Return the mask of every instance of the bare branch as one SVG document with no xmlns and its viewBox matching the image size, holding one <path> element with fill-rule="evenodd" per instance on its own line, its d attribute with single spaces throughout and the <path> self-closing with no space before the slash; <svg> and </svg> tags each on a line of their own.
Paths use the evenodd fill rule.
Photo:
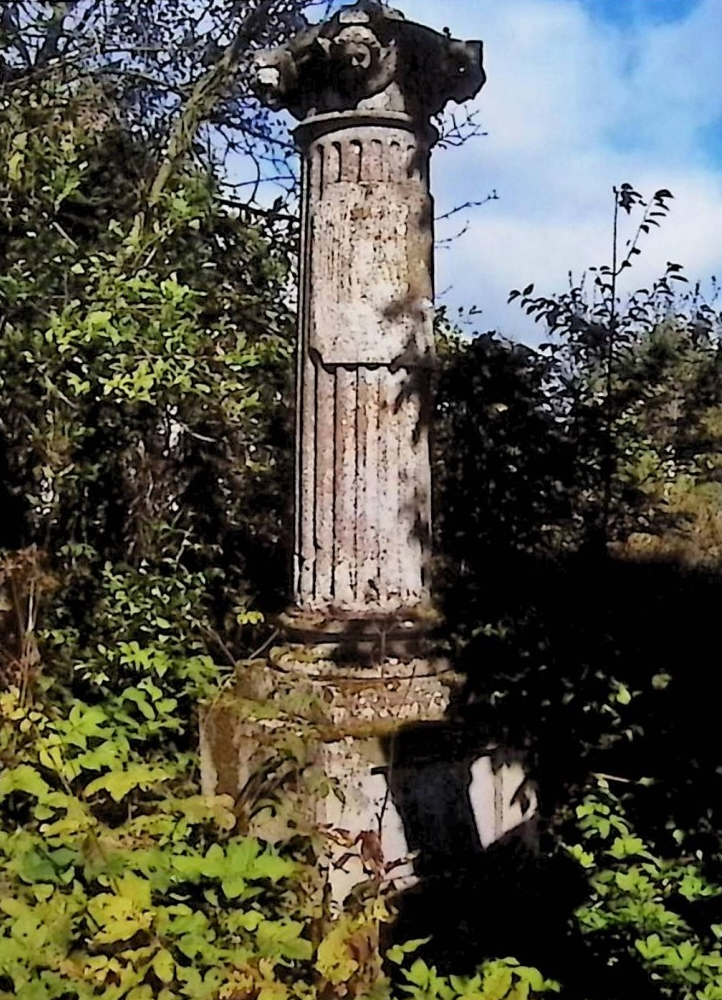
<svg viewBox="0 0 722 1000">
<path fill-rule="evenodd" d="M 478 111 L 471 111 L 465 110 L 461 119 L 458 111 L 448 111 L 443 117 L 440 123 L 440 136 L 438 144 L 442 148 L 450 148 L 462 146 L 471 139 L 486 136 L 487 134 L 478 121 Z"/>
<path fill-rule="evenodd" d="M 482 200 L 470 200 L 456 206 L 450 210 L 443 214 L 435 217 L 436 222 L 444 221 L 464 211 L 482 206 L 488 202 L 498 200 L 498 193 L 494 190 Z"/>
<path fill-rule="evenodd" d="M 217 197 L 217 201 L 222 205 L 275 221 L 291 223 L 298 223 L 298 216 L 285 213 L 272 209 L 268 209 L 253 205 L 246 202 L 224 197 Z"/>
<path fill-rule="evenodd" d="M 190 88 L 186 86 L 176 85 L 170 82 L 140 71 L 116 66 L 101 66 L 93 71 L 94 75 L 112 76 L 147 84 L 155 89 L 173 93 L 184 99 L 188 98 Z"/>
<path fill-rule="evenodd" d="M 468 231 L 470 227 L 470 222 L 467 220 L 459 231 L 450 237 L 435 241 L 435 245 L 437 249 L 448 249 L 452 243 L 464 236 Z"/>
<path fill-rule="evenodd" d="M 149 203 L 151 207 L 157 203 L 177 164 L 188 151 L 197 133 L 199 127 L 236 71 L 242 55 L 272 9 L 275 0 L 263 0 L 241 23 L 232 40 L 217 63 L 198 81 L 173 131 L 166 154 L 149 193 Z"/>
<path fill-rule="evenodd" d="M 454 217 L 462 212 L 480 207 L 491 201 L 498 200 L 497 192 L 494 190 L 483 199 L 475 201 L 468 201 L 458 205 L 435 219 L 436 222 L 447 220 Z M 451 236 L 435 241 L 435 246 L 440 249 L 447 249 L 455 242 L 466 234 L 469 230 L 471 224 L 471 220 L 467 218 L 464 222 L 460 230 Z"/>
</svg>

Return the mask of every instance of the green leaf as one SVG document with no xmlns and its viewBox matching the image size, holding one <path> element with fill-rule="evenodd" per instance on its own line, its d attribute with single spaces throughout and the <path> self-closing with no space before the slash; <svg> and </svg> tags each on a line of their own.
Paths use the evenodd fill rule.
<svg viewBox="0 0 722 1000">
<path fill-rule="evenodd" d="M 412 954 L 431 941 L 431 937 L 415 939 L 393 946 L 386 953 L 386 957 L 392 962 L 399 965 L 403 963 L 408 955 Z"/>
<path fill-rule="evenodd" d="M 637 855 L 643 855 L 647 854 L 644 842 L 639 837 L 627 836 L 615 837 L 608 854 L 617 859 L 621 859 Z"/>
<path fill-rule="evenodd" d="M 275 921 L 263 920 L 258 927 L 256 935 L 256 942 L 260 955 L 280 961 L 287 960 L 308 961 L 312 958 L 314 949 L 311 942 L 303 937 L 304 925 L 297 921 Z"/>
<path fill-rule="evenodd" d="M 152 968 L 162 983 L 168 984 L 173 981 L 175 974 L 175 962 L 170 952 L 163 948 L 157 953 L 152 962 Z"/>
<path fill-rule="evenodd" d="M 503 1000 L 511 990 L 513 979 L 513 974 L 511 969 L 501 965 L 497 965 L 489 970 L 484 977 L 483 986 L 483 995 L 486 1000 Z"/>
<path fill-rule="evenodd" d="M 93 330 L 100 329 L 107 326 L 113 315 L 108 311 L 102 310 L 90 311 L 85 319 L 88 327 Z"/>
<path fill-rule="evenodd" d="M 49 786 L 36 770 L 28 765 L 22 764 L 12 769 L 4 771 L 0 778 L 0 800 L 15 791 L 23 792 L 41 800 L 45 799 L 50 791 Z"/>
<path fill-rule="evenodd" d="M 231 900 L 240 898 L 245 892 L 248 886 L 247 881 L 241 876 L 235 875 L 231 875 L 221 881 L 221 888 L 226 898 Z"/>
<path fill-rule="evenodd" d="M 169 780 L 170 775 L 164 767 L 158 765 L 142 764 L 129 764 L 126 769 L 103 775 L 89 783 L 85 790 L 86 795 L 91 796 L 101 791 L 108 793 L 118 803 L 132 791 L 136 789 L 147 790 L 157 783 Z"/>
<path fill-rule="evenodd" d="M 256 880 L 267 880 L 275 884 L 285 879 L 292 878 L 297 872 L 297 866 L 292 862 L 271 851 L 267 851 L 255 860 L 251 868 L 250 877 Z"/>
<path fill-rule="evenodd" d="M 15 151 L 10 157 L 7 163 L 8 175 L 9 180 L 13 183 L 17 183 L 21 179 L 25 158 L 24 154 L 20 151 Z"/>
</svg>

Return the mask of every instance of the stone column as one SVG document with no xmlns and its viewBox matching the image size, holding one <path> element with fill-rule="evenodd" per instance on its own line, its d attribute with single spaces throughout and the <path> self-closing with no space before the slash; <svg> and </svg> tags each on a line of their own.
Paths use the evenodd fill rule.
<svg viewBox="0 0 722 1000">
<path fill-rule="evenodd" d="M 296 520 L 292 607 L 282 619 L 285 640 L 261 663 L 240 666 L 237 686 L 204 711 L 201 732 L 204 790 L 233 794 L 241 816 L 258 784 L 256 775 L 271 775 L 276 790 L 285 776 L 284 798 L 292 829 L 325 829 L 331 895 L 337 902 L 368 876 L 393 878 L 396 887 L 462 870 L 505 825 L 514 808 L 514 796 L 494 774 L 479 777 L 478 759 L 491 752 L 446 718 L 459 678 L 427 637 L 436 620 L 430 593 L 430 376 L 433 366 L 433 208 L 429 188 L 429 158 L 437 134 L 430 121 L 451 100 L 466 101 L 484 85 L 481 42 L 460 42 L 409 21 L 373 0 L 363 0 L 278 49 L 257 53 L 254 71 L 258 96 L 269 107 L 288 110 L 300 122 L 295 134 L 302 161 L 302 222 L 297 389 Z M 253 810 L 253 830 L 266 837 L 282 836 L 281 812 Z M 323 774 L 331 794 L 319 794 L 318 773 Z M 486 827 L 480 822 L 475 802 L 483 803 Z"/>
<path fill-rule="evenodd" d="M 353 635 L 358 646 L 381 631 L 391 642 L 423 634 L 435 620 L 429 585 L 430 528 L 429 378 L 433 363 L 433 210 L 429 187 L 429 157 L 437 134 L 430 121 L 451 99 L 462 102 L 477 93 L 484 81 L 480 42 L 459 42 L 404 19 L 402 15 L 370 0 L 341 10 L 331 21 L 298 37 L 287 46 L 257 55 L 255 71 L 259 96 L 270 107 L 285 108 L 302 122 L 295 133 L 302 160 L 302 236 L 299 315 L 295 551 L 292 607 L 284 622 L 289 634 L 306 642 Z"/>
<path fill-rule="evenodd" d="M 322 629 L 332 622 L 358 624 L 392 618 L 413 622 L 428 617 L 431 609 L 427 564 L 430 546 L 430 483 L 428 430 L 428 375 L 433 356 L 432 209 L 427 185 L 431 129 L 417 129 L 411 117 L 396 113 L 350 111 L 313 117 L 296 131 L 304 162 L 302 292 L 299 345 L 297 489 L 293 620 Z"/>
</svg>

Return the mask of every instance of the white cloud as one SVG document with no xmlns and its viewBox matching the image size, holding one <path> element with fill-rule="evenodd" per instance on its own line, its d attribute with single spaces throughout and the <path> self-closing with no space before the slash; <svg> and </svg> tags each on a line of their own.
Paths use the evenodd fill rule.
<svg viewBox="0 0 722 1000">
<path fill-rule="evenodd" d="M 479 198 L 495 188 L 501 198 L 475 211 L 467 235 L 437 256 L 438 288 L 454 287 L 447 295 L 449 305 L 480 306 L 484 312 L 477 325 L 532 340 L 539 334 L 517 307 L 505 306 L 509 289 L 532 281 L 545 293 L 563 290 L 569 269 L 579 277 L 587 266 L 610 260 L 613 185 L 628 181 L 646 196 L 665 186 L 675 194 L 671 217 L 647 239 L 632 276 L 634 284 L 645 283 L 663 270 L 668 259 L 684 264 L 691 280 L 722 273 L 722 140 L 716 161 L 709 137 L 717 123 L 722 130 L 722 90 L 718 58 L 722 47 L 722 0 L 702 0 L 684 20 L 658 25 L 639 17 L 631 27 L 593 20 L 587 5 L 571 0 L 395 0 L 408 17 L 439 28 L 448 25 L 456 37 L 483 38 L 489 81 L 476 102 L 489 137 L 435 154 L 434 185 L 439 214 L 457 203 Z"/>
</svg>

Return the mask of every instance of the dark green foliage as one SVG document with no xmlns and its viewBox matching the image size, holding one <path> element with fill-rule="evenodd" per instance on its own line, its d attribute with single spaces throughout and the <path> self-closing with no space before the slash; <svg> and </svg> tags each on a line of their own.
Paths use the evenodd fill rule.
<svg viewBox="0 0 722 1000">
<path fill-rule="evenodd" d="M 6 166 L 5 237 L 0 291 L 3 315 L 0 441 L 15 518 L 2 526 L 13 547 L 41 544 L 56 564 L 61 552 L 72 552 L 74 573 L 84 561 L 120 561 L 135 565 L 180 558 L 189 570 L 227 574 L 226 593 L 243 598 L 246 559 L 266 562 L 278 550 L 283 504 L 268 505 L 262 522 L 246 514 L 263 498 L 283 496 L 289 469 L 287 386 L 291 317 L 285 294 L 291 247 L 279 241 L 270 226 L 265 231 L 213 203 L 214 179 L 195 170 L 179 177 L 164 195 L 162 218 L 147 219 L 143 211 L 143 181 L 154 169 L 145 146 L 112 121 L 112 107 L 92 87 L 79 95 L 42 86 L 29 92 L 31 107 L 17 114 L 7 102 L 12 154 Z M 111 157 L 122 167 L 115 202 L 103 174 Z M 275 581 L 261 584 L 271 594 L 283 573 L 284 557 L 278 557 Z M 97 573 L 83 570 L 86 584 Z"/>
<path fill-rule="evenodd" d="M 721 596 L 719 446 L 721 404 L 719 314 L 694 291 L 674 296 L 673 282 L 683 277 L 675 263 L 655 285 L 620 302 L 617 284 L 624 262 L 591 273 L 591 288 L 577 287 L 554 299 L 535 297 L 532 285 L 512 295 L 550 327 L 550 343 L 532 351 L 490 335 L 467 341 L 442 338 L 449 359 L 441 377 L 440 426 L 437 438 L 437 501 L 440 550 L 444 553 L 446 611 L 458 661 L 467 671 L 466 718 L 479 732 L 526 757 L 541 800 L 541 859 L 521 859 L 508 844 L 491 852 L 478 889 L 495 916 L 483 924 L 480 944 L 496 953 L 513 947 L 521 959 L 545 968 L 577 996 L 715 997 L 721 988 L 717 935 L 720 916 L 720 763 L 711 654 L 717 643 L 717 604 Z M 634 260 L 640 238 L 670 196 L 659 191 L 647 207 L 630 188 L 622 188 L 615 196 L 616 209 L 645 211 L 625 260 Z M 573 845 L 590 839 L 589 856 Z M 603 801 L 599 815 L 589 803 Z"/>
</svg>

